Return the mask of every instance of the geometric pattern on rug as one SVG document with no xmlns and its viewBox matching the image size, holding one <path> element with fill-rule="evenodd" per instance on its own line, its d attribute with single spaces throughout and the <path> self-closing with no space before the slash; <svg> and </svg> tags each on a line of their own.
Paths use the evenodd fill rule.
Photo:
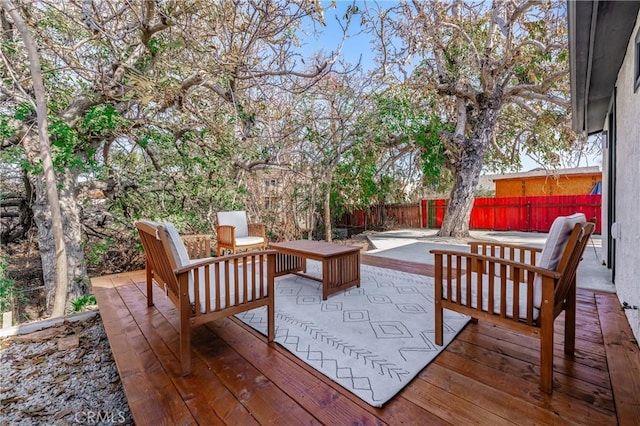
<svg viewBox="0 0 640 426">
<path fill-rule="evenodd" d="M 402 389 L 452 341 L 469 320 L 468 316 L 444 310 L 444 347 L 435 345 L 433 278 L 361 264 L 361 288 L 354 287 L 334 294 L 322 301 L 321 283 L 294 275 L 287 275 L 275 279 L 276 341 L 298 358 L 374 407 L 380 407 Z M 242 321 L 263 334 L 266 334 L 266 307 L 235 315 Z M 321 263 L 308 260 L 306 273 L 321 277 Z"/>
</svg>

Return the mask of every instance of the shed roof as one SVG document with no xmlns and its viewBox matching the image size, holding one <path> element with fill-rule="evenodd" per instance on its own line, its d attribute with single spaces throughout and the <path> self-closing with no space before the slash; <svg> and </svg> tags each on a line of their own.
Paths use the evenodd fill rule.
<svg viewBox="0 0 640 426">
<path fill-rule="evenodd" d="M 492 180 L 522 179 L 546 176 L 559 176 L 580 175 L 601 173 L 601 172 L 598 166 L 591 166 L 587 167 L 581 167 L 569 169 L 563 169 L 551 170 L 539 168 L 524 172 L 513 173 L 509 174 L 492 176 Z"/>
</svg>

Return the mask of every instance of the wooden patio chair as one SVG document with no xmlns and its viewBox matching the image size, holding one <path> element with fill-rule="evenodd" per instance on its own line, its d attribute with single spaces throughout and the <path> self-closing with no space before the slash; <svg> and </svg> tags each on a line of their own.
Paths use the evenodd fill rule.
<svg viewBox="0 0 640 426">
<path fill-rule="evenodd" d="M 436 345 L 443 345 L 443 308 L 468 315 L 476 320 L 481 319 L 505 328 L 540 339 L 540 389 L 551 395 L 553 388 L 553 356 L 554 320 L 561 312 L 565 312 L 565 335 L 564 352 L 573 356 L 575 345 L 576 297 L 576 271 L 588 241 L 595 228 L 594 222 L 587 222 L 583 213 L 564 217 L 558 217 L 553 223 L 543 249 L 508 244 L 472 242 L 470 253 L 445 250 L 430 250 L 435 256 L 435 299 Z"/>
<path fill-rule="evenodd" d="M 191 234 L 189 235 L 180 235 L 182 241 L 184 245 L 188 255 L 190 259 L 198 259 L 202 258 L 211 257 L 212 255 L 211 247 L 212 235 L 208 234 Z"/>
<path fill-rule="evenodd" d="M 217 254 L 219 257 L 224 249 L 231 251 L 233 255 L 239 250 L 247 250 L 256 248 L 266 250 L 266 237 L 264 224 L 260 223 L 248 223 L 247 216 L 245 211 L 226 211 L 217 213 L 217 217 L 218 225 L 216 226 L 217 242 Z"/>
<path fill-rule="evenodd" d="M 179 312 L 179 353 L 182 375 L 190 374 L 190 327 L 263 306 L 267 306 L 267 342 L 273 341 L 275 333 L 274 320 L 274 287 L 275 251 L 257 251 L 246 254 L 198 259 L 191 259 L 175 227 L 170 223 L 159 223 L 147 221 L 135 222 L 145 251 L 146 265 L 147 305 L 153 307 L 153 293 L 152 282 L 156 282 L 174 304 Z"/>
</svg>

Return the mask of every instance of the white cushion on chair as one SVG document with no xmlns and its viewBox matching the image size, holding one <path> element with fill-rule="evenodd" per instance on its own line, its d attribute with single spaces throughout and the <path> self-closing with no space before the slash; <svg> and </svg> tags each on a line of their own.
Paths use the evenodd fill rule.
<svg viewBox="0 0 640 426">
<path fill-rule="evenodd" d="M 229 211 L 227 212 L 218 212 L 217 215 L 219 225 L 228 225 L 235 226 L 235 235 L 236 239 L 240 237 L 248 237 L 248 231 L 247 216 L 245 211 Z"/>
<path fill-rule="evenodd" d="M 248 236 L 246 237 L 242 237 L 236 238 L 236 246 L 241 246 L 257 244 L 264 243 L 264 239 L 262 237 Z"/>
<path fill-rule="evenodd" d="M 536 266 L 546 269 L 552 270 L 556 270 L 569 238 L 576 224 L 587 222 L 584 214 L 578 213 L 568 216 L 560 216 L 555 219 L 553 223 L 539 259 Z M 534 282 L 534 307 L 540 308 L 542 301 L 542 277 L 538 275 Z"/>
<path fill-rule="evenodd" d="M 177 266 L 180 267 L 190 264 L 190 259 L 187 251 L 177 230 L 173 224 L 169 222 L 159 223 L 159 225 L 163 226 L 166 234 L 168 238 L 173 255 L 176 260 Z"/>
</svg>

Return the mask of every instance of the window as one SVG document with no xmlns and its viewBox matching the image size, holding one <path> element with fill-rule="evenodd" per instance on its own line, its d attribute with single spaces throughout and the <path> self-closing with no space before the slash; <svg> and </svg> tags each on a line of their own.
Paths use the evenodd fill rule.
<svg viewBox="0 0 640 426">
<path fill-rule="evenodd" d="M 636 33 L 634 45 L 634 56 L 635 54 L 634 61 L 634 92 L 635 94 L 640 86 L 640 28 Z"/>
</svg>

